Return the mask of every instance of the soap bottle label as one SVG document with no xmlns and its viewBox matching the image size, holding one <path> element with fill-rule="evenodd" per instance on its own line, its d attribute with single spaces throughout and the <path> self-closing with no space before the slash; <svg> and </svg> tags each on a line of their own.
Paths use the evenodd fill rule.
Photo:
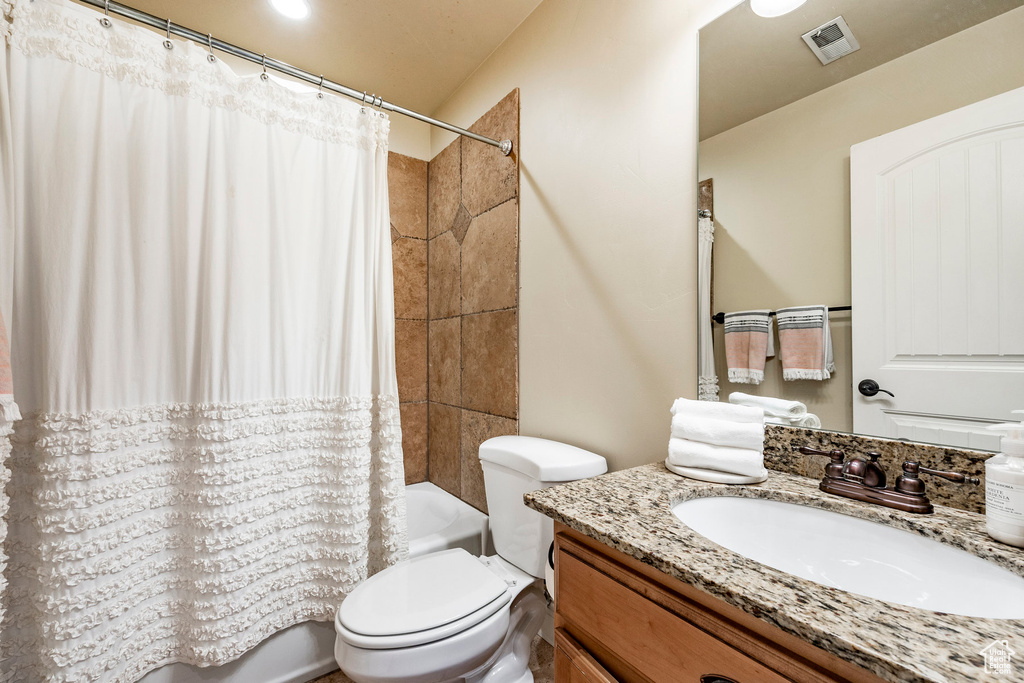
<svg viewBox="0 0 1024 683">
<path fill-rule="evenodd" d="M 1024 524 L 1024 486 L 986 479 L 986 513 L 995 520 L 1018 524 Z"/>
</svg>

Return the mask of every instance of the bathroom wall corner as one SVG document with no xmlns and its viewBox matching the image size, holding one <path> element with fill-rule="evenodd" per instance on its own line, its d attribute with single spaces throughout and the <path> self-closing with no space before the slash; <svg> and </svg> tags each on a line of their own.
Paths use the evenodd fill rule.
<svg viewBox="0 0 1024 683">
<path fill-rule="evenodd" d="M 511 139 L 515 151 L 508 158 L 495 148 L 466 138 L 457 138 L 434 157 L 428 165 L 428 343 L 427 393 L 429 401 L 428 462 L 429 480 L 486 513 L 487 508 L 478 450 L 481 443 L 494 436 L 518 433 L 519 395 L 518 309 L 519 301 L 519 92 L 515 88 L 469 128 L 494 139 Z"/>
<path fill-rule="evenodd" d="M 428 244 L 428 167 L 427 162 L 390 151 L 388 158 L 388 180 L 391 226 L 396 326 L 396 366 L 398 381 L 406 484 L 427 481 L 428 459 Z"/>
</svg>

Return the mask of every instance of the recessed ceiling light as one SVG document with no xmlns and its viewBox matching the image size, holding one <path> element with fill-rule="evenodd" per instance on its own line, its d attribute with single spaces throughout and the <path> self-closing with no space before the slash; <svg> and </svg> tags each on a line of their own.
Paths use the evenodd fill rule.
<svg viewBox="0 0 1024 683">
<path fill-rule="evenodd" d="M 759 16 L 768 18 L 780 16 L 790 12 L 796 9 L 806 2 L 806 0 L 751 0 L 751 9 Z"/>
<path fill-rule="evenodd" d="M 310 6 L 307 0 L 269 0 L 271 5 L 281 14 L 291 19 L 303 19 L 309 16 L 311 12 Z"/>
</svg>

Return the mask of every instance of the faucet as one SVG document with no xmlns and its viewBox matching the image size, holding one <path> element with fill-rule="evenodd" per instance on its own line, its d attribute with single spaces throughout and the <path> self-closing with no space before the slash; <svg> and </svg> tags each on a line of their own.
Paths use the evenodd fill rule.
<svg viewBox="0 0 1024 683">
<path fill-rule="evenodd" d="M 942 478 L 955 483 L 979 484 L 980 480 L 962 473 L 940 471 L 924 467 L 915 461 L 905 461 L 902 466 L 903 473 L 897 477 L 892 488 L 887 487 L 887 478 L 885 470 L 878 462 L 881 455 L 876 452 L 865 453 L 866 458 L 857 457 L 845 462 L 845 453 L 838 449 L 825 451 L 803 446 L 798 449 L 803 454 L 828 456 L 831 460 L 825 467 L 825 475 L 818 487 L 826 493 L 913 513 L 930 514 L 935 510 L 925 493 L 925 482 L 919 477 L 922 473 Z"/>
</svg>

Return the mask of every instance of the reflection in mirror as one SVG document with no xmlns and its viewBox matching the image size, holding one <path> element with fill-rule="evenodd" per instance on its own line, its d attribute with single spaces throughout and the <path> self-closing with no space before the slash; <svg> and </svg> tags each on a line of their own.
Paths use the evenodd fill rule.
<svg viewBox="0 0 1024 683">
<path fill-rule="evenodd" d="M 998 451 L 998 436 L 986 427 L 1012 418 L 1011 410 L 1024 408 L 1024 109 L 1024 9 L 1021 0 L 922 0 L 894 3 L 889 0 L 809 0 L 795 12 L 771 20 L 756 16 L 746 1 L 701 30 L 699 179 L 713 184 L 712 312 L 774 311 L 802 306 L 853 307 L 829 313 L 829 329 L 835 368 L 828 379 L 783 379 L 804 364 L 825 369 L 824 333 L 805 312 L 784 313 L 780 331 L 775 317 L 739 316 L 712 326 L 715 371 L 723 401 L 733 392 L 798 401 L 828 429 Z M 765 320 L 770 320 L 775 354 L 758 367 Z"/>
</svg>

